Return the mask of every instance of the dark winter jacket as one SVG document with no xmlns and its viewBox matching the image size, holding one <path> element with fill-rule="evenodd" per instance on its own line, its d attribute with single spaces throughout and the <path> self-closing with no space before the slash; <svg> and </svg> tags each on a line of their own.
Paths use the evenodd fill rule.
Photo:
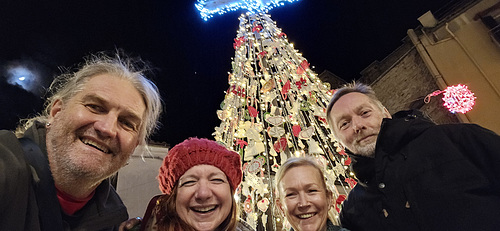
<svg viewBox="0 0 500 231">
<path fill-rule="evenodd" d="M 40 217 L 45 216 L 49 213 L 48 210 L 57 212 L 49 216 L 58 217 L 62 219 L 63 230 L 86 230 L 90 231 L 109 230 L 117 230 L 120 223 L 128 219 L 128 215 L 125 207 L 118 195 L 106 179 L 98 187 L 94 196 L 84 207 L 73 215 L 66 215 L 61 209 L 55 194 L 44 198 L 43 202 L 47 204 L 48 209 L 39 208 L 35 193 L 35 188 L 40 187 L 43 182 L 47 182 L 53 179 L 45 179 L 40 172 L 35 171 L 34 167 L 28 164 L 24 156 L 22 147 L 15 135 L 10 131 L 0 130 L 0 230 L 19 231 L 25 230 L 27 231 L 48 230 L 46 226 L 41 225 L 41 221 Z M 43 160 L 47 158 L 45 142 L 45 129 L 43 124 L 38 124 L 28 129 L 24 136 L 35 142 L 40 148 L 43 153 Z M 51 187 L 55 193 L 55 186 L 52 184 L 47 187 Z M 55 230 L 50 227 L 50 231 Z"/>
<path fill-rule="evenodd" d="M 391 119 L 384 119 L 377 141 L 375 158 L 369 158 L 352 155 L 353 162 L 351 167 L 359 181 L 344 203 L 341 213 L 341 225 L 353 231 L 364 230 L 469 230 L 498 230 L 500 226 L 500 137 L 494 133 L 477 125 L 471 124 L 437 125 L 421 118 L 421 114 L 415 111 L 399 112 Z"/>
</svg>

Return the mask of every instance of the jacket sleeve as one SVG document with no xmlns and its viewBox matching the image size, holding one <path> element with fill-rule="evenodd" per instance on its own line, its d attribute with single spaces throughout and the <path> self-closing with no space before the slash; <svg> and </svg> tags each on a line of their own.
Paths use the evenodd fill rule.
<svg viewBox="0 0 500 231">
<path fill-rule="evenodd" d="M 36 213 L 38 212 L 28 208 L 30 205 L 29 198 L 31 179 L 31 171 L 25 160 L 22 149 L 17 139 L 13 133 L 2 129 L 0 132 L 0 224 L 2 224 L 2 229 L 9 230 L 23 230 L 24 224 L 31 222 L 26 220 L 27 214 L 32 212 Z"/>
<path fill-rule="evenodd" d="M 494 190 L 500 192 L 500 136 L 489 130 L 474 124 L 468 124 L 460 130 L 458 135 L 459 137 L 458 143 L 464 151 L 463 153 L 468 157 L 470 161 L 476 165 L 493 184 Z"/>
<path fill-rule="evenodd" d="M 341 210 L 339 216 L 340 222 L 342 227 L 352 230 L 355 230 L 355 221 L 353 221 L 353 216 L 351 215 L 355 213 L 355 211 L 356 197 L 361 186 L 357 185 L 351 190 L 347 198 L 342 204 Z"/>
</svg>

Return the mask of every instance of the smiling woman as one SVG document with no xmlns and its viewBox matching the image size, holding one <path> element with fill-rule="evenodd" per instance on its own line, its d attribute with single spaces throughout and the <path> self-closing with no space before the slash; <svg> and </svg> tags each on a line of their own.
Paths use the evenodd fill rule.
<svg viewBox="0 0 500 231">
<path fill-rule="evenodd" d="M 333 198 L 332 191 L 326 185 L 322 170 L 314 160 L 306 158 L 290 158 L 281 166 L 276 176 L 277 188 L 278 191 L 276 203 L 280 213 L 286 218 L 292 227 L 291 230 L 304 231 L 347 231 L 347 230 L 333 224 L 333 219 L 329 217 L 329 211 L 333 206 Z"/>
<path fill-rule="evenodd" d="M 206 139 L 191 138 L 171 148 L 160 169 L 158 178 L 163 195 L 154 197 L 151 201 L 142 223 L 141 230 L 151 230 L 186 231 L 190 230 L 203 231 L 225 230 L 230 231 L 249 231 L 254 230 L 238 218 L 238 211 L 237 204 L 233 196 L 242 179 L 241 160 L 239 154 L 229 150 L 214 141 Z M 121 226 L 128 229 L 130 224 L 134 224 L 139 221 L 133 219 Z"/>
</svg>

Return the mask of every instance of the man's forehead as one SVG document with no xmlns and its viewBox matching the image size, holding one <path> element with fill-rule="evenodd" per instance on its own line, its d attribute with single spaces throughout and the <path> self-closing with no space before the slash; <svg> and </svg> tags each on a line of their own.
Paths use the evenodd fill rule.
<svg viewBox="0 0 500 231">
<path fill-rule="evenodd" d="M 359 109 L 360 108 L 366 106 L 376 106 L 374 101 L 369 97 L 364 94 L 357 92 L 351 92 L 340 97 L 337 101 L 332 107 L 332 113 L 341 112 L 347 110 Z"/>
<path fill-rule="evenodd" d="M 82 91 L 77 94 L 82 99 L 99 101 L 103 103 L 111 104 L 113 106 L 118 106 L 128 113 L 132 114 L 142 120 L 144 116 L 146 104 L 138 89 L 134 86 L 132 82 L 116 75 L 107 73 L 108 74 L 101 74 L 91 77 L 84 85 Z M 121 99 L 120 96 L 114 95 L 122 90 L 120 89 L 128 89 L 126 95 L 127 99 Z M 106 84 L 105 83 L 110 80 L 115 80 L 120 85 Z"/>
</svg>

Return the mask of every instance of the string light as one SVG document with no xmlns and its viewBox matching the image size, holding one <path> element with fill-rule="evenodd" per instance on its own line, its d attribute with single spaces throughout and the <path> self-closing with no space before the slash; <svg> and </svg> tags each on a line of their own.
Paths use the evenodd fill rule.
<svg viewBox="0 0 500 231">
<path fill-rule="evenodd" d="M 430 102 L 430 97 L 438 95 L 443 93 L 443 97 L 442 100 L 444 101 L 443 105 L 452 113 L 460 112 L 464 114 L 472 109 L 475 103 L 475 98 L 474 93 L 470 91 L 466 85 L 458 84 L 459 85 L 451 86 L 447 87 L 444 91 L 436 91 L 426 96 L 424 100 L 425 104 Z"/>
<path fill-rule="evenodd" d="M 450 112 L 454 113 L 458 112 L 465 113 L 471 110 L 475 103 L 476 96 L 471 92 L 466 85 L 460 85 L 455 86 L 451 86 L 446 89 L 443 95 L 444 106 L 448 108 Z"/>
<path fill-rule="evenodd" d="M 291 3 L 299 0 L 242 0 L 224 1 L 220 1 L 223 3 L 218 3 L 217 1 L 205 0 L 198 0 L 198 2 L 195 6 L 200 12 L 201 17 L 206 21 L 211 18 L 216 14 L 222 15 L 226 13 L 231 12 L 242 9 L 246 9 L 250 13 L 255 13 L 259 12 L 266 13 L 272 9 L 276 7 L 282 6 L 285 4 L 282 2 L 287 2 Z"/>
</svg>

